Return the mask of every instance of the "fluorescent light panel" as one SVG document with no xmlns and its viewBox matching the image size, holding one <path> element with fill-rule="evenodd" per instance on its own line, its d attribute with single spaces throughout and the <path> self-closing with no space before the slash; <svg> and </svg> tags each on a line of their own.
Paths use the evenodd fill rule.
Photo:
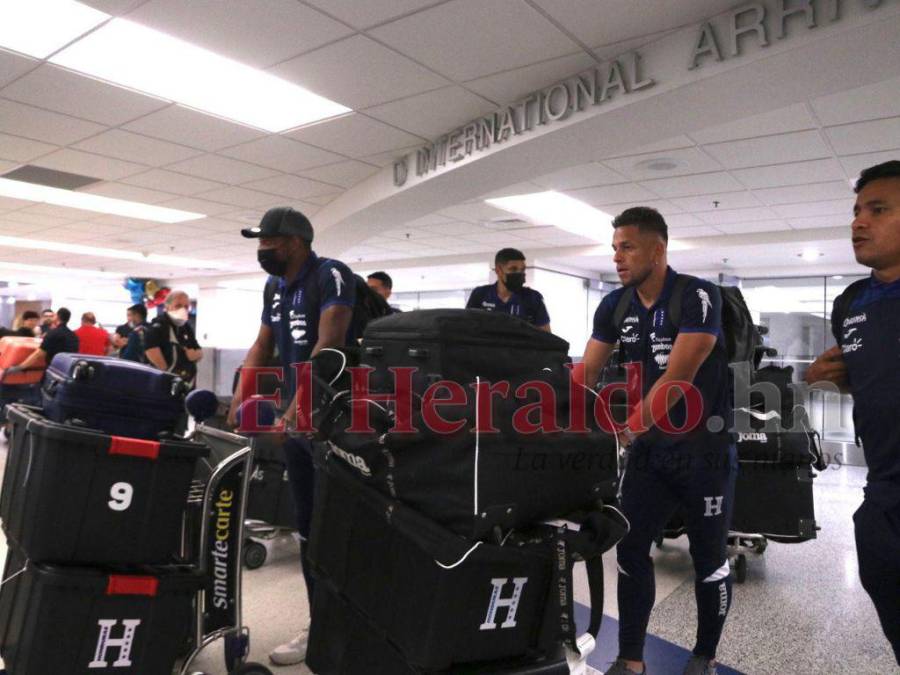
<svg viewBox="0 0 900 675">
<path fill-rule="evenodd" d="M 196 213 L 96 195 L 88 193 L 68 190 L 8 179 L 0 178 L 0 196 L 36 202 L 46 203 L 96 212 L 164 223 L 176 223 L 203 218 L 204 214 Z"/>
<path fill-rule="evenodd" d="M 141 262 L 185 268 L 226 269 L 230 266 L 218 262 L 177 256 L 153 254 L 146 254 L 139 252 L 59 242 L 47 241 L 7 236 L 0 236 L 0 246 L 28 249 L 54 251 L 63 253 Z M 68 268 L 56 268 L 57 273 Z"/>
<path fill-rule="evenodd" d="M 72 0 L 1 0 L 0 5 L 0 46 L 38 58 L 43 59 L 109 18 L 109 15 Z"/>
<path fill-rule="evenodd" d="M 609 227 L 613 220 L 612 216 L 570 196 L 554 191 L 543 192 L 489 199 L 485 202 L 496 207 L 525 217 L 539 224 L 547 224 L 572 233 L 599 241 L 608 242 L 610 237 Z"/>
<path fill-rule="evenodd" d="M 117 18 L 53 56 L 49 62 L 107 81 L 179 103 L 189 107 L 271 132 L 277 132 L 349 112 L 349 108 L 315 94 L 287 81 L 184 41 L 125 19 Z"/>
<path fill-rule="evenodd" d="M 0 279 L 8 280 L 12 278 L 22 279 L 26 283 L 33 285 L 38 283 L 32 275 L 40 274 L 55 278 L 68 278 L 72 276 L 101 278 L 118 279 L 123 277 L 123 273 L 107 272 L 96 270 L 56 266 L 49 266 L 7 262 L 0 262 Z M 8 287 L 11 291 L 19 289 L 19 282 L 11 281 Z M 23 277 L 14 273 L 27 273 L 29 277 Z"/>
</svg>

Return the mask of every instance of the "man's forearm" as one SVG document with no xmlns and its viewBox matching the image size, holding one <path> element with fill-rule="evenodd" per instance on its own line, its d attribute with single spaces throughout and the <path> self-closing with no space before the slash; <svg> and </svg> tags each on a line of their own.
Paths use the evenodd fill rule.
<svg viewBox="0 0 900 675">
<path fill-rule="evenodd" d="M 685 382 L 674 376 L 665 373 L 657 380 L 628 419 L 628 426 L 637 437 L 648 431 L 667 415 L 670 410 L 683 396 L 682 387 L 666 386 L 674 382 Z M 665 386 L 668 390 L 663 401 L 659 402 L 660 392 Z"/>
</svg>

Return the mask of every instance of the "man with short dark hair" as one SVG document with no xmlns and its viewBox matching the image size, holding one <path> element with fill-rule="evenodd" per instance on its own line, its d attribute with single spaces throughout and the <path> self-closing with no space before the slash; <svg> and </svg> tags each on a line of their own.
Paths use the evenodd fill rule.
<svg viewBox="0 0 900 675">
<path fill-rule="evenodd" d="M 497 278 L 496 283 L 477 287 L 472 291 L 466 306 L 467 309 L 479 309 L 502 312 L 524 319 L 538 328 L 551 333 L 550 319 L 541 294 L 536 290 L 525 286 L 526 270 L 525 254 L 515 248 L 503 248 L 495 254 L 494 268 Z"/>
<path fill-rule="evenodd" d="M 147 319 L 147 309 L 145 305 L 138 303 L 128 308 L 127 313 L 128 322 L 126 325 L 128 329 L 127 337 L 121 347 L 119 354 L 120 358 L 140 363 L 148 363 L 145 353 L 146 347 L 146 331 L 150 328 Z"/>
<path fill-rule="evenodd" d="M 127 346 L 129 336 L 134 327 L 142 321 L 136 317 L 135 310 L 139 307 L 143 309 L 143 320 L 146 320 L 146 308 L 142 303 L 138 303 L 127 308 L 126 313 L 126 322 L 117 326 L 111 337 L 112 346 L 119 351 L 120 357 L 122 350 Z"/>
<path fill-rule="evenodd" d="M 712 675 L 716 672 L 715 655 L 732 598 L 731 577 L 726 548 L 737 472 L 736 449 L 731 435 L 728 357 L 721 330 L 721 297 L 717 285 L 676 272 L 667 265 L 668 228 L 663 217 L 653 208 L 637 207 L 626 210 L 613 220 L 613 259 L 623 287 L 605 296 L 595 312 L 593 333 L 584 351 L 584 384 L 593 389 L 604 366 L 618 342 L 623 362 L 639 369 L 641 401 L 630 413 L 626 427 L 619 434 L 619 443 L 626 448 L 626 466 L 620 482 L 621 506 L 631 528 L 618 546 L 619 655 L 607 675 L 630 675 L 644 673 L 643 654 L 647 628 L 655 597 L 654 568 L 649 553 L 654 539 L 679 506 L 685 513 L 694 568 L 698 623 L 696 645 L 684 671 L 685 675 Z M 684 387 L 699 392 L 702 408 L 688 410 Z M 677 293 L 681 300 L 680 318 L 672 319 L 668 304 Z"/>
<path fill-rule="evenodd" d="M 56 325 L 45 334 L 39 348 L 32 353 L 19 365 L 6 369 L 3 374 L 10 374 L 28 369 L 43 358 L 43 362 L 49 365 L 54 357 L 59 353 L 77 353 L 79 348 L 79 341 L 75 333 L 68 328 L 68 323 L 71 317 L 71 313 L 69 309 L 62 307 L 54 313 Z"/>
<path fill-rule="evenodd" d="M 857 262 L 872 269 L 870 277 L 850 285 L 835 301 L 832 314 L 832 330 L 838 345 L 822 354 L 807 370 L 806 381 L 812 385 L 823 380 L 853 394 L 855 429 L 862 443 L 868 471 L 864 501 L 853 516 L 861 584 L 873 600 L 884 632 L 900 665 L 900 423 L 897 418 L 897 405 L 900 400 L 900 219 L 900 161 L 893 160 L 868 168 L 862 172 L 855 186 L 857 196 L 853 211 L 852 244 Z"/>
<path fill-rule="evenodd" d="M 44 335 L 52 329 L 53 329 L 56 321 L 56 314 L 52 309 L 49 308 L 42 310 L 40 321 L 40 335 Z"/>
<path fill-rule="evenodd" d="M 345 346 L 358 337 L 351 334 L 351 323 L 356 295 L 355 279 L 349 268 L 342 262 L 317 256 L 312 249 L 313 227 L 305 215 L 289 207 L 277 207 L 266 212 L 258 226 L 242 230 L 243 237 L 259 239 L 257 258 L 260 265 L 269 275 L 263 295 L 263 309 L 259 334 L 244 361 L 242 371 L 268 365 L 276 346 L 284 373 L 285 409 L 280 420 L 288 430 L 296 425 L 298 391 L 293 364 L 306 362 L 324 348 Z M 284 452 L 297 513 L 297 525 L 301 540 L 301 564 L 312 613 L 314 582 L 307 557 L 315 480 L 311 443 L 302 435 L 291 435 L 284 441 Z M 303 630 L 297 637 L 272 651 L 270 658 L 276 665 L 295 665 L 305 660 L 309 630 Z M 234 426 L 243 391 L 238 383 L 229 413 L 229 422 Z"/>
<path fill-rule="evenodd" d="M 385 271 L 377 271 L 367 275 L 367 284 L 387 301 L 390 297 L 392 293 L 392 278 Z"/>
<path fill-rule="evenodd" d="M 23 337 L 35 337 L 40 319 L 40 315 L 36 311 L 30 310 L 26 310 L 22 315 L 21 320 L 21 324 L 17 329 L 13 331 L 13 335 Z"/>
<path fill-rule="evenodd" d="M 78 352 L 83 354 L 103 356 L 108 354 L 110 347 L 110 339 L 108 333 L 100 327 L 96 326 L 96 316 L 91 312 L 86 312 L 82 315 L 81 322 L 81 326 L 74 332 L 79 341 L 79 345 Z"/>
</svg>

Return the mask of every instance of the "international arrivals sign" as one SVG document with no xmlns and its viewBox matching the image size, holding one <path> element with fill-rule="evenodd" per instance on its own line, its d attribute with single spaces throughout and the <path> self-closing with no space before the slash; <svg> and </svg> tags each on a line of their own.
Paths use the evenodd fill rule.
<svg viewBox="0 0 900 675">
<path fill-rule="evenodd" d="M 534 93 L 516 103 L 469 122 L 394 162 L 394 186 L 403 187 L 412 171 L 416 177 L 424 177 L 439 169 L 485 152 L 512 139 L 564 120 L 575 114 L 652 87 L 656 83 L 649 74 L 642 51 L 634 50 L 588 71 L 583 72 Z M 865 10 L 873 10 L 898 0 L 772 0 L 744 4 L 699 25 L 690 46 L 685 53 L 685 65 L 690 72 L 710 63 L 740 57 L 743 50 L 751 44 L 764 48 L 804 32 L 839 21 L 854 4 Z"/>
</svg>

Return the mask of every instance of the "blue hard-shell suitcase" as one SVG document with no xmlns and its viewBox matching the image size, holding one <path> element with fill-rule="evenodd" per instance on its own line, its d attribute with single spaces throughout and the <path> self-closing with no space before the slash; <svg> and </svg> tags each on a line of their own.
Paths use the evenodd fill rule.
<svg viewBox="0 0 900 675">
<path fill-rule="evenodd" d="M 162 432 L 173 433 L 184 417 L 184 399 L 189 387 L 178 377 L 149 366 L 121 359 L 70 353 L 57 354 L 47 369 L 42 385 L 42 398 L 45 416 L 53 421 L 96 429 L 111 435 L 150 439 L 157 439 Z"/>
</svg>

